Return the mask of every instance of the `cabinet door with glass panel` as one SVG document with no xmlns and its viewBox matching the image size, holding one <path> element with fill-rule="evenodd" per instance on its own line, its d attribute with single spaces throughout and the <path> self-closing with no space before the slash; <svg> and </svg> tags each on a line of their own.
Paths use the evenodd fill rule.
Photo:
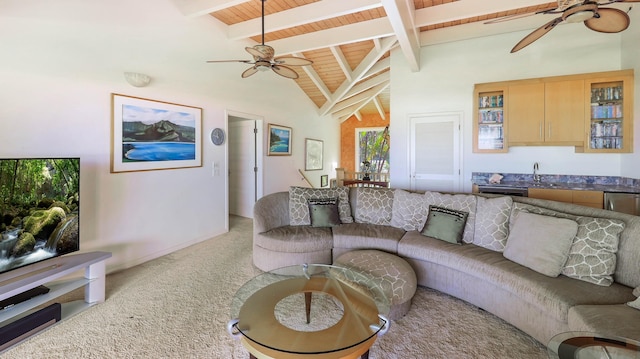
<svg viewBox="0 0 640 359">
<path fill-rule="evenodd" d="M 585 79 L 585 96 L 588 107 L 587 134 L 585 146 L 585 152 L 620 152 L 633 152 L 633 71 L 622 71 L 619 76 Z"/>
<path fill-rule="evenodd" d="M 508 147 L 505 139 L 506 129 L 506 123 L 504 115 L 506 114 L 506 105 L 507 87 L 494 84 L 477 84 L 474 90 L 474 115 L 473 150 L 477 153 L 493 153 L 508 152 Z"/>
</svg>

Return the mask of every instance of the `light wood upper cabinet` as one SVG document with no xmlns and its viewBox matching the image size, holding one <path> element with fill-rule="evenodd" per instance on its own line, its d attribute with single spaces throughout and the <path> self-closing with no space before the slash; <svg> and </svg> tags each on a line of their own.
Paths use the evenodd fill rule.
<svg viewBox="0 0 640 359">
<path fill-rule="evenodd" d="M 555 81 L 545 83 L 545 143 L 551 145 L 583 146 L 585 141 L 584 134 L 585 104 L 584 95 L 584 80 L 570 80 L 568 81 Z"/>
<path fill-rule="evenodd" d="M 513 146 L 524 145 L 557 145 L 584 146 L 584 80 L 576 80 L 523 83 L 514 84 L 509 86 L 509 145 Z"/>
<path fill-rule="evenodd" d="M 474 152 L 483 153 L 499 153 L 508 151 L 507 143 L 505 139 L 506 131 L 506 125 L 505 116 L 507 107 L 503 100 L 507 95 L 507 91 L 505 87 L 501 86 L 485 85 L 476 85 L 474 91 L 474 102 L 473 129 L 474 133 L 473 144 L 473 148 Z"/>
<path fill-rule="evenodd" d="M 507 152 L 509 146 L 575 146 L 577 152 L 633 152 L 633 70 L 614 71 L 476 84 L 474 94 L 474 152 Z M 483 108 L 482 103 L 483 99 L 499 96 L 494 93 L 502 94 L 503 103 L 500 108 Z M 497 113 L 503 114 L 502 123 L 498 124 L 484 122 L 488 115 L 495 115 Z"/>
<path fill-rule="evenodd" d="M 585 152 L 619 153 L 633 151 L 633 71 L 622 71 L 613 76 L 605 76 L 585 80 L 585 93 L 586 103 L 585 110 L 587 114 L 586 127 Z"/>
<path fill-rule="evenodd" d="M 508 117 L 509 124 L 508 141 L 509 145 L 521 145 L 540 144 L 544 142 L 544 118 L 545 114 L 544 101 L 544 83 L 527 83 L 510 85 L 508 101 L 509 108 Z"/>
</svg>

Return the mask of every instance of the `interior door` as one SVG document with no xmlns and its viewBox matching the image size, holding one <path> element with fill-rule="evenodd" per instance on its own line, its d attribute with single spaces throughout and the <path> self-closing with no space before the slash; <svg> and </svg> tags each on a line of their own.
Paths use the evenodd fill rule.
<svg viewBox="0 0 640 359">
<path fill-rule="evenodd" d="M 258 181 L 257 174 L 256 135 L 256 121 L 245 119 L 230 119 L 228 126 L 228 139 L 230 148 L 229 153 L 229 214 L 250 218 L 253 218 L 253 207 L 257 199 L 257 185 Z"/>
<path fill-rule="evenodd" d="M 460 126 L 462 113 L 454 112 L 450 113 L 439 113 L 410 116 L 410 181 L 412 190 L 423 191 L 427 190 L 436 191 L 445 191 L 458 192 L 462 190 L 461 185 L 462 168 L 461 153 L 461 133 Z"/>
</svg>

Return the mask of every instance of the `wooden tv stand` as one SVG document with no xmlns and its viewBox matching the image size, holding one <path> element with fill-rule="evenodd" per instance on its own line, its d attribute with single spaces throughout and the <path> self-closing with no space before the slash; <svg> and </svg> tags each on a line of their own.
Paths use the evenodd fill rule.
<svg viewBox="0 0 640 359">
<path fill-rule="evenodd" d="M 94 305 L 105 301 L 105 261 L 113 255 L 108 252 L 90 252 L 80 254 L 68 255 L 50 259 L 8 272 L 0 276 L 0 300 L 7 299 L 41 285 L 45 285 L 50 289 L 48 293 L 34 297 L 0 311 L 0 327 L 4 326 L 29 314 L 38 307 L 76 289 L 84 286 L 84 301 L 78 300 L 62 304 L 62 320 L 89 308 Z M 84 277 L 78 277 L 70 275 L 84 268 Z"/>
</svg>

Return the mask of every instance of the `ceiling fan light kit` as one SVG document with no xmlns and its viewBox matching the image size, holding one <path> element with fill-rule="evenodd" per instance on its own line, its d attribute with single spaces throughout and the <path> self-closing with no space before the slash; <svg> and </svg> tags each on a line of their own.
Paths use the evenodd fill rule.
<svg viewBox="0 0 640 359">
<path fill-rule="evenodd" d="M 246 51 L 253 56 L 253 61 L 247 60 L 213 60 L 208 62 L 212 63 L 221 62 L 239 62 L 253 65 L 241 74 L 241 78 L 246 78 L 260 71 L 264 72 L 270 69 L 279 75 L 291 79 L 296 79 L 300 77 L 297 72 L 287 66 L 305 66 L 310 65 L 314 62 L 305 58 L 290 56 L 286 56 L 274 58 L 275 54 L 273 47 L 264 44 L 265 31 L 264 20 L 264 4 L 267 0 L 260 0 L 262 4 L 262 42 L 252 47 L 245 47 Z"/>
<path fill-rule="evenodd" d="M 615 33 L 623 31 L 629 27 L 630 19 L 627 12 L 614 8 L 605 8 L 599 6 L 615 3 L 640 2 L 640 0 L 612 0 L 604 1 L 582 0 L 558 0 L 558 7 L 540 11 L 534 14 L 561 14 L 560 16 L 546 23 L 526 36 L 512 48 L 511 53 L 516 52 L 529 45 L 540 38 L 562 22 L 573 23 L 583 22 L 588 29 L 603 33 Z"/>
</svg>

